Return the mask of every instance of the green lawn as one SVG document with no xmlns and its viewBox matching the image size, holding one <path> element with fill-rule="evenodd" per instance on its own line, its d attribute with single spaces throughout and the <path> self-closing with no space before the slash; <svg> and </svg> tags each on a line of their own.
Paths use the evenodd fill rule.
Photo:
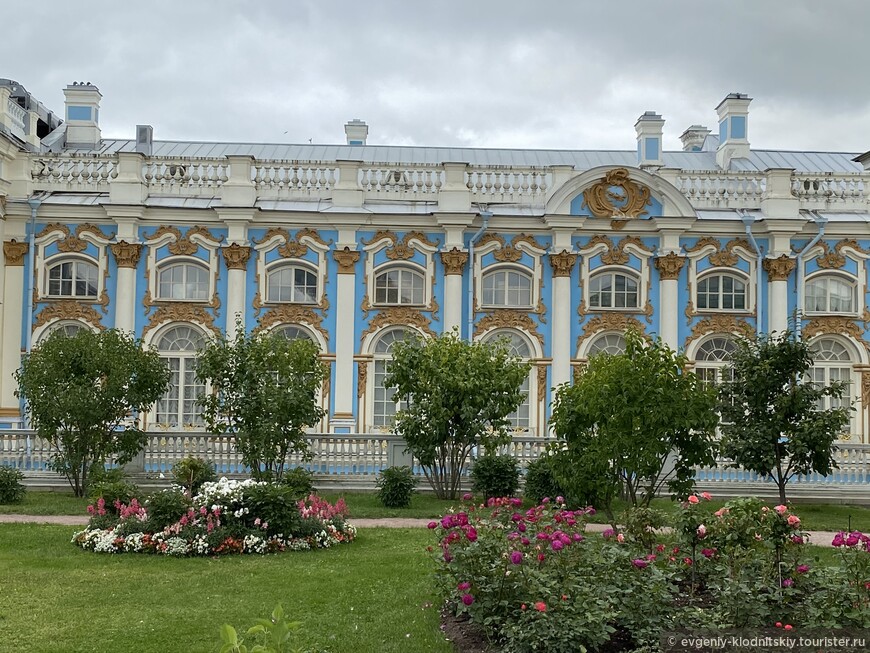
<svg viewBox="0 0 870 653">
<path fill-rule="evenodd" d="M 19 653 L 103 652 L 124 653 L 208 652 L 216 650 L 220 624 L 229 623 L 243 631 L 258 617 L 267 617 L 276 604 L 282 603 L 290 618 L 304 621 L 306 645 L 328 648 L 331 653 L 380 651 L 449 653 L 453 648 L 439 631 L 439 618 L 431 589 L 433 564 L 424 550 L 433 537 L 428 531 L 416 529 L 363 529 L 354 543 L 327 550 L 264 556 L 241 556 L 212 559 L 175 559 L 146 555 L 103 555 L 86 552 L 68 543 L 74 528 L 58 526 L 0 524 L 0 638 L 2 649 Z"/>
</svg>

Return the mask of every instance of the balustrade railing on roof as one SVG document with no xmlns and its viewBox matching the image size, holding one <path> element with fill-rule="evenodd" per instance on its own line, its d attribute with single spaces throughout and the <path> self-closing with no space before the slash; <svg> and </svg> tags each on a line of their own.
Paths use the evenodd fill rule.
<svg viewBox="0 0 870 653">
<path fill-rule="evenodd" d="M 27 114 L 26 110 L 19 105 L 12 98 L 8 98 L 7 101 L 6 113 L 10 120 L 12 133 L 20 138 L 24 139 L 27 127 L 26 126 Z"/>
<path fill-rule="evenodd" d="M 444 183 L 444 172 L 442 166 L 402 166 L 380 165 L 375 166 L 363 165 L 360 169 L 358 177 L 359 184 L 366 198 L 375 199 L 422 199 L 432 201 L 436 201 L 437 194 L 441 189 Z"/>
<path fill-rule="evenodd" d="M 553 184 L 553 174 L 545 169 L 501 167 L 494 168 L 486 167 L 473 167 L 466 174 L 466 185 L 477 202 L 485 202 L 527 204 L 537 204 L 544 205 Z"/>
<path fill-rule="evenodd" d="M 339 179 L 338 167 L 333 163 L 269 161 L 256 161 L 252 166 L 251 179 L 257 191 L 258 197 L 264 199 L 320 199 L 328 197 Z"/>
<path fill-rule="evenodd" d="M 229 180 L 229 168 L 226 159 L 174 159 L 152 158 L 143 163 L 142 176 L 150 194 L 161 195 L 175 195 L 194 196 L 198 195 L 215 196 L 222 185 Z"/>
<path fill-rule="evenodd" d="M 803 173 L 797 173 L 792 176 L 792 194 L 807 204 L 820 205 L 816 208 L 823 208 L 841 206 L 858 202 L 866 203 L 870 198 L 870 174 Z"/>
<path fill-rule="evenodd" d="M 702 171 L 684 171 L 676 176 L 676 186 L 696 208 L 720 209 L 731 208 L 755 209 L 760 207 L 762 196 L 766 188 L 766 175 L 762 173 L 725 172 L 713 173 Z"/>
<path fill-rule="evenodd" d="M 35 190 L 98 192 L 107 190 L 110 183 L 118 176 L 117 157 L 110 155 L 72 154 L 37 155 L 31 159 L 31 174 Z"/>
</svg>

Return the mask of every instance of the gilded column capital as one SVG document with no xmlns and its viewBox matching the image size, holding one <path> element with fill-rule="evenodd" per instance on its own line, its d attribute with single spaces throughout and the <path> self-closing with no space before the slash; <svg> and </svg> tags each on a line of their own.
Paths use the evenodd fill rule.
<svg viewBox="0 0 870 653">
<path fill-rule="evenodd" d="M 468 253 L 460 250 L 454 246 L 450 251 L 441 251 L 440 256 L 445 269 L 445 275 L 462 275 L 463 271 L 468 259 Z"/>
<path fill-rule="evenodd" d="M 110 247 L 119 268 L 137 268 L 141 256 L 142 244 L 129 243 L 126 241 L 122 240 L 117 243 L 111 244 Z"/>
<path fill-rule="evenodd" d="M 788 256 L 787 253 L 775 258 L 767 258 L 763 260 L 762 268 L 767 272 L 769 281 L 786 281 L 791 273 L 796 267 L 796 261 Z"/>
<path fill-rule="evenodd" d="M 333 250 L 333 257 L 338 264 L 339 268 L 337 273 L 341 274 L 354 274 L 354 268 L 360 257 L 360 252 L 351 250 L 349 246 L 345 246 L 342 250 Z"/>
<path fill-rule="evenodd" d="M 221 249 L 226 265 L 229 270 L 246 270 L 251 253 L 251 247 L 241 245 L 233 243 L 228 246 Z"/>
<path fill-rule="evenodd" d="M 549 259 L 553 272 L 553 277 L 569 277 L 577 259 L 577 255 L 570 253 L 566 250 L 562 250 L 562 252 L 555 254 L 550 254 Z"/>
<path fill-rule="evenodd" d="M 670 253 L 666 255 L 656 257 L 654 264 L 659 273 L 662 280 L 677 280 L 682 269 L 687 261 L 686 257 L 675 253 Z"/>
<path fill-rule="evenodd" d="M 6 265 L 9 266 L 24 266 L 24 258 L 28 251 L 28 243 L 24 242 L 19 242 L 13 239 L 13 240 L 4 242 L 3 247 Z"/>
</svg>

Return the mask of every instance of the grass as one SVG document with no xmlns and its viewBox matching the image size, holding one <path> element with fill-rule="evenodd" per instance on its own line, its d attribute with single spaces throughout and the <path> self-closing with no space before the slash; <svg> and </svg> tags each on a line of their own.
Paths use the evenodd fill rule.
<svg viewBox="0 0 870 653">
<path fill-rule="evenodd" d="M 432 591 L 433 563 L 423 549 L 432 542 L 430 532 L 420 529 L 362 529 L 356 542 L 333 549 L 265 556 L 239 556 L 216 559 L 177 559 L 146 555 L 101 555 L 83 551 L 69 543 L 73 528 L 60 526 L 0 524 L 0 638 L 4 650 L 20 653 L 149 652 L 181 651 L 206 653 L 216 650 L 221 623 L 230 623 L 242 632 L 281 602 L 289 618 L 304 622 L 304 645 L 328 648 L 330 653 L 378 651 L 449 653 L 453 650 L 439 630 L 439 617 Z"/>
</svg>

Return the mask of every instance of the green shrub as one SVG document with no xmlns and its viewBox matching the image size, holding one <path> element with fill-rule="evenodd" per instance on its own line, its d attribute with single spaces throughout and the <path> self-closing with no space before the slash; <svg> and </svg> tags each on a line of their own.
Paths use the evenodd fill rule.
<svg viewBox="0 0 870 653">
<path fill-rule="evenodd" d="M 415 491 L 417 480 L 409 466 L 394 466 L 383 470 L 379 473 L 377 484 L 379 488 L 378 497 L 383 506 L 390 508 L 404 508 L 410 506 L 412 495 Z"/>
<path fill-rule="evenodd" d="M 553 499 L 558 496 L 564 497 L 566 493 L 555 477 L 549 460 L 545 455 L 527 464 L 524 487 L 524 496 L 538 504 L 546 497 Z"/>
<path fill-rule="evenodd" d="M 313 534 L 308 527 L 317 525 L 312 522 L 302 520 L 292 488 L 278 484 L 264 483 L 245 488 L 243 503 L 248 512 L 245 521 L 250 526 L 261 527 L 268 535 L 289 534 L 304 536 Z M 252 521 L 255 517 L 259 519 L 255 525 Z"/>
<path fill-rule="evenodd" d="M 510 497 L 516 494 L 519 484 L 519 478 L 520 470 L 517 462 L 512 456 L 487 454 L 477 459 L 471 470 L 471 476 L 473 480 L 473 491 L 483 494 L 485 500 L 497 497 Z"/>
<path fill-rule="evenodd" d="M 281 480 L 281 484 L 289 488 L 293 491 L 295 497 L 299 499 L 307 497 L 314 492 L 313 477 L 313 473 L 302 467 L 296 467 L 291 470 L 285 471 Z"/>
<path fill-rule="evenodd" d="M 173 488 L 152 494 L 147 500 L 145 505 L 148 516 L 147 531 L 159 531 L 176 522 L 185 514 L 192 504 L 190 498 L 183 491 Z"/>
<path fill-rule="evenodd" d="M 116 514 L 115 502 L 119 501 L 124 504 L 128 504 L 134 498 L 140 496 L 140 491 L 137 485 L 125 479 L 123 469 L 119 468 L 105 469 L 101 466 L 97 466 L 91 469 L 89 484 L 89 497 L 93 502 L 101 498 L 105 501 L 106 510 Z"/>
<path fill-rule="evenodd" d="M 282 606 L 278 605 L 273 611 L 270 619 L 257 619 L 256 624 L 247 630 L 243 638 L 239 638 L 238 633 L 233 626 L 226 624 L 222 626 L 220 633 L 221 639 L 219 653 L 320 653 L 321 649 L 303 649 L 299 644 L 299 637 L 303 628 L 301 621 L 288 621 L 284 614 Z"/>
<path fill-rule="evenodd" d="M 201 459 L 193 456 L 188 456 L 173 465 L 172 469 L 172 473 L 177 484 L 184 488 L 191 496 L 196 495 L 204 482 L 214 482 L 217 478 L 213 463 Z"/>
<path fill-rule="evenodd" d="M 26 488 L 21 482 L 24 478 L 23 474 L 19 470 L 9 467 L 0 466 L 0 504 L 7 504 L 18 503 L 22 501 L 26 492 Z"/>
</svg>

